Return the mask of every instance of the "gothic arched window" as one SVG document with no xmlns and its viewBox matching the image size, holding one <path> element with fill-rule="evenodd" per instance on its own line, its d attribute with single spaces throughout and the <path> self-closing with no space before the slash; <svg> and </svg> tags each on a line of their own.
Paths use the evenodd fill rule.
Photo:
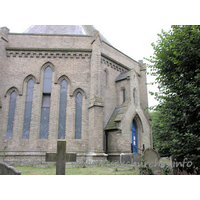
<svg viewBox="0 0 200 200">
<path fill-rule="evenodd" d="M 41 113 L 40 130 L 40 139 L 48 139 L 49 125 L 50 106 L 51 95 L 51 91 L 52 75 L 52 71 L 51 67 L 48 66 L 45 70 L 44 73 L 43 94 L 42 104 Z"/>
<path fill-rule="evenodd" d="M 76 98 L 76 109 L 75 124 L 75 139 L 81 139 L 81 129 L 82 125 L 81 127 L 82 123 L 82 95 L 79 91 L 79 93 L 77 93 Z"/>
<path fill-rule="evenodd" d="M 59 126 L 58 135 L 58 139 L 65 139 L 65 135 L 66 119 L 66 111 L 67 95 L 67 82 L 68 81 L 64 80 L 61 82 L 60 91 L 60 103 L 59 120 Z"/>
<path fill-rule="evenodd" d="M 25 109 L 24 120 L 23 133 L 22 138 L 25 139 L 29 139 L 30 127 L 31 117 L 32 105 L 33 93 L 34 85 L 34 81 L 31 79 L 30 79 L 27 84 L 27 89 L 26 100 Z"/>
<path fill-rule="evenodd" d="M 12 138 L 13 129 L 14 119 L 15 111 L 16 103 L 16 99 L 17 95 L 15 91 L 11 93 L 10 97 L 9 112 L 8 117 L 7 130 L 6 135 L 6 139 L 8 139 Z"/>
</svg>

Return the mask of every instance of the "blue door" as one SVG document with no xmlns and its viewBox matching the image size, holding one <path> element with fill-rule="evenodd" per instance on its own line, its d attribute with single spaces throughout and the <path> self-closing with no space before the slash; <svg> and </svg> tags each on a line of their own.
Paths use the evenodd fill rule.
<svg viewBox="0 0 200 200">
<path fill-rule="evenodd" d="M 134 147 L 137 147 L 137 131 L 135 123 L 133 121 L 132 126 L 132 146 L 133 150 L 132 148 L 133 153 L 137 153 L 137 148 Z"/>
</svg>

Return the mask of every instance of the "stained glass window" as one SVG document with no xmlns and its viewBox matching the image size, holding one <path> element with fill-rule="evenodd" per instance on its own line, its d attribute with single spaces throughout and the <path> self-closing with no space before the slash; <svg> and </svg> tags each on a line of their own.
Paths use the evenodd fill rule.
<svg viewBox="0 0 200 200">
<path fill-rule="evenodd" d="M 58 135 L 58 139 L 65 139 L 65 135 L 66 119 L 66 111 L 67 95 L 67 84 L 66 80 L 64 80 L 61 82 L 60 91 L 60 103 L 59 120 L 59 126 Z"/>
<path fill-rule="evenodd" d="M 82 94 L 79 92 L 76 96 L 76 109 L 75 124 L 75 139 L 81 139 L 81 133 L 82 117 Z"/>
<path fill-rule="evenodd" d="M 25 139 L 29 139 L 30 127 L 31 118 L 32 104 L 33 92 L 34 86 L 34 82 L 32 79 L 28 81 L 27 88 L 26 100 L 25 109 L 24 120 L 23 133 L 22 138 Z"/>
<path fill-rule="evenodd" d="M 6 139 L 8 139 L 12 138 L 13 129 L 14 119 L 15 111 L 16 103 L 16 99 L 17 95 L 16 92 L 12 92 L 10 96 L 10 103 L 9 108 L 8 121 L 7 126 Z"/>
<path fill-rule="evenodd" d="M 40 130 L 40 139 L 48 139 L 49 125 L 49 120 L 50 108 L 51 92 L 52 74 L 52 69 L 49 67 L 47 67 L 44 72 L 44 76 L 43 91 L 43 95 L 42 104 L 41 113 Z"/>
</svg>

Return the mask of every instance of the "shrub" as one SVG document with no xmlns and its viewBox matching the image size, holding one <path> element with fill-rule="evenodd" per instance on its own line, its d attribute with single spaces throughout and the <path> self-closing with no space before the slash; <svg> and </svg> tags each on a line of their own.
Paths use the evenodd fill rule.
<svg viewBox="0 0 200 200">
<path fill-rule="evenodd" d="M 145 167 L 143 163 L 142 167 L 141 165 L 139 169 L 140 175 L 154 175 L 153 170 L 149 165 L 150 164 L 146 164 Z"/>
<path fill-rule="evenodd" d="M 169 166 L 165 164 L 166 165 L 162 168 L 161 169 L 163 175 L 167 175 L 171 174 L 171 170 Z"/>
</svg>

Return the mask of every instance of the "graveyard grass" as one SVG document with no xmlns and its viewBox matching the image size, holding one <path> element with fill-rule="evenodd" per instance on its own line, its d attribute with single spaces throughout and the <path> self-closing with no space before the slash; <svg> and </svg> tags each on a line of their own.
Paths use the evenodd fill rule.
<svg viewBox="0 0 200 200">
<path fill-rule="evenodd" d="M 92 167 L 88 166 L 85 168 L 81 167 L 73 168 L 66 169 L 65 172 L 66 175 L 139 175 L 139 170 L 137 169 L 117 168 L 117 171 L 115 167 Z M 56 175 L 56 167 L 42 168 L 38 168 L 30 166 L 16 166 L 15 169 L 18 169 L 16 170 L 21 171 L 21 175 Z"/>
</svg>

